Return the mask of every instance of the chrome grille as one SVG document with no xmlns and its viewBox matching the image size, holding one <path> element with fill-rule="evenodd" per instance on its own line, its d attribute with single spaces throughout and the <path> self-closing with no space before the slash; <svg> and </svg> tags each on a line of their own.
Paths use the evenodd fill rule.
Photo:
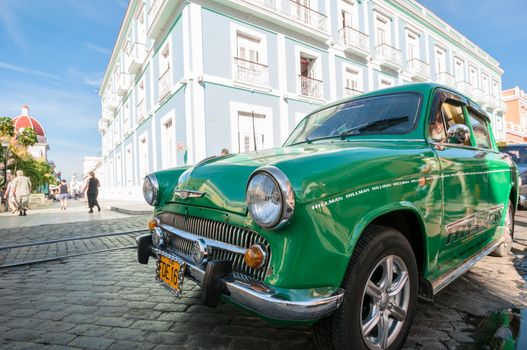
<svg viewBox="0 0 527 350">
<path fill-rule="evenodd" d="M 196 235 L 230 244 L 247 249 L 251 246 L 257 243 L 261 244 L 265 249 L 269 258 L 271 254 L 267 240 L 255 232 L 247 229 L 235 226 L 222 222 L 195 217 L 172 213 L 161 213 L 158 217 L 161 223 Z M 233 262 L 232 268 L 235 273 L 244 275 L 259 281 L 263 281 L 266 275 L 268 266 L 269 259 L 267 260 L 267 264 L 259 269 L 254 269 L 247 266 L 243 260 L 243 255 L 216 248 L 213 249 L 211 259 L 216 260 L 229 260 Z M 169 235 L 168 244 L 176 253 L 184 255 L 186 258 L 191 259 L 192 247 L 193 241 L 184 238 Z"/>
</svg>

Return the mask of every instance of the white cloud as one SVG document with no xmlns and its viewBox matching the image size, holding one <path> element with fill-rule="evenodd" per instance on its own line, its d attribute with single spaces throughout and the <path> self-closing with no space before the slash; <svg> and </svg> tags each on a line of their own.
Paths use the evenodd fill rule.
<svg viewBox="0 0 527 350">
<path fill-rule="evenodd" d="M 32 69 L 30 68 L 20 66 L 11 64 L 3 61 L 0 61 L 0 69 L 3 69 L 21 73 L 47 78 L 62 82 L 66 82 L 65 81 L 62 77 L 50 73 Z"/>
<path fill-rule="evenodd" d="M 25 50 L 28 48 L 28 44 L 22 34 L 19 26 L 10 8 L 8 0 L 3 0 L 5 1 L 0 1 L 0 25 L 3 26 L 11 39 L 19 48 Z"/>
<path fill-rule="evenodd" d="M 104 54 L 107 55 L 111 54 L 111 49 L 110 49 L 103 47 L 102 47 L 88 42 L 84 44 L 87 48 L 98 53 Z"/>
<path fill-rule="evenodd" d="M 104 72 L 87 73 L 83 72 L 80 71 L 74 68 L 69 68 L 71 69 L 68 69 L 67 73 L 75 79 L 81 81 L 82 83 L 91 87 L 98 88 L 100 85 L 103 78 L 103 76 Z"/>
</svg>

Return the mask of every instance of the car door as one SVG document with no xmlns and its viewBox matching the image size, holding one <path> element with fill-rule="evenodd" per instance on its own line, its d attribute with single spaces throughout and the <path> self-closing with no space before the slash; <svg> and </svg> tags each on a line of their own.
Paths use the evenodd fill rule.
<svg viewBox="0 0 527 350">
<path fill-rule="evenodd" d="M 441 230 L 440 249 L 438 259 L 439 273 L 447 272 L 480 249 L 482 243 L 478 237 L 486 228 L 481 218 L 487 214 L 489 208 L 488 195 L 488 171 L 486 159 L 482 157 L 483 153 L 473 145 L 467 120 L 466 109 L 466 99 L 450 91 L 440 89 L 435 94 L 429 128 L 429 139 L 438 157 L 442 173 L 441 177 L 443 193 L 443 220 Z"/>
<path fill-rule="evenodd" d="M 489 192 L 488 196 L 489 204 L 488 224 L 490 229 L 487 236 L 487 241 L 490 242 L 498 232 L 496 230 L 503 222 L 502 218 L 505 216 L 509 199 L 512 178 L 511 175 L 511 162 L 509 157 L 501 154 L 496 146 L 491 130 L 490 123 L 487 117 L 480 111 L 469 106 L 467 109 L 467 113 L 472 132 L 473 141 L 478 149 L 485 154 L 481 157 L 486 160 L 488 166 Z"/>
</svg>

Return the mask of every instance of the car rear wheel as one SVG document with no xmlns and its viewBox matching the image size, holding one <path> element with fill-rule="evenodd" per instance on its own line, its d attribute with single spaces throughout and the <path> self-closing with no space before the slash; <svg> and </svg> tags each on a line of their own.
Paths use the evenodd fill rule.
<svg viewBox="0 0 527 350">
<path fill-rule="evenodd" d="M 502 257 L 510 255 L 512 247 L 513 240 L 514 224 L 514 216 L 513 205 L 509 200 L 508 208 L 504 222 L 503 242 L 495 249 L 492 255 Z"/>
<path fill-rule="evenodd" d="M 400 232 L 390 227 L 371 225 L 365 231 L 362 237 L 357 243 L 342 284 L 345 289 L 345 296 L 343 304 L 333 315 L 318 322 L 315 326 L 315 341 L 319 349 L 366 349 L 370 350 L 387 349 L 399 349 L 405 342 L 414 316 L 417 296 L 418 275 L 415 257 L 410 243 Z"/>
</svg>

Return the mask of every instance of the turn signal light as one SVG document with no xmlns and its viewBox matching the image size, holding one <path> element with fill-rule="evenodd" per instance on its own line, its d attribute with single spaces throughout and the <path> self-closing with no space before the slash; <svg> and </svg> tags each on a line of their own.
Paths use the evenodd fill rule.
<svg viewBox="0 0 527 350">
<path fill-rule="evenodd" d="M 244 255 L 244 261 L 246 265 L 252 268 L 257 268 L 261 267 L 264 263 L 266 258 L 266 254 L 262 247 L 259 245 L 254 245 L 247 249 Z"/>
<path fill-rule="evenodd" d="M 152 231 L 158 226 L 158 222 L 157 219 L 152 219 L 148 221 L 148 227 L 150 231 Z"/>
</svg>

